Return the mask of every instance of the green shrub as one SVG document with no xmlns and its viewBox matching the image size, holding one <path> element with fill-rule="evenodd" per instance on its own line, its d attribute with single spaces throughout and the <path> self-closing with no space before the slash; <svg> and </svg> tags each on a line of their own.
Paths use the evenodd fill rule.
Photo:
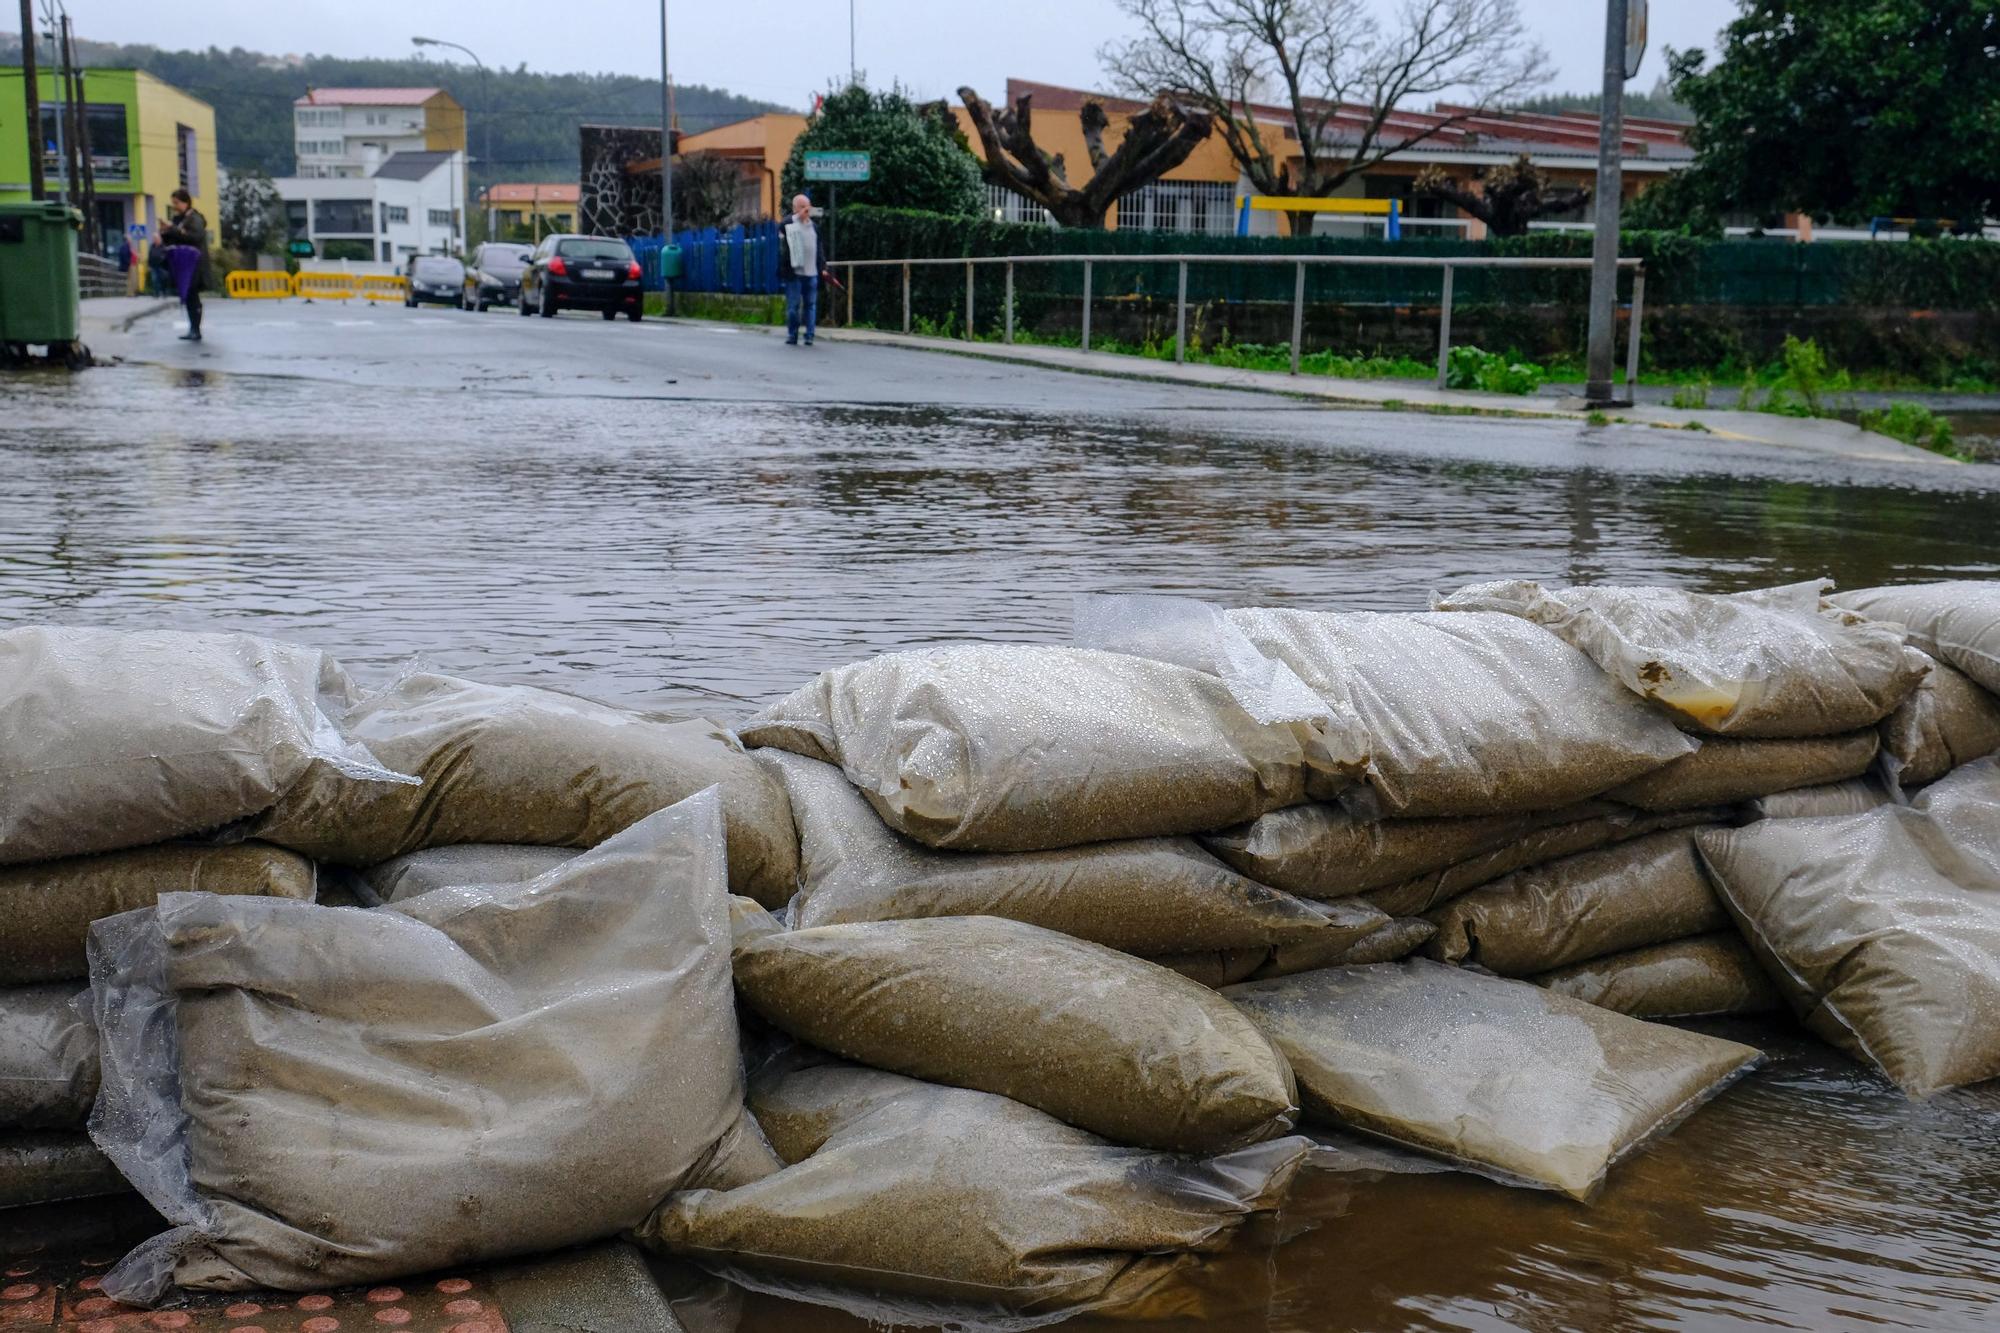
<svg viewBox="0 0 2000 1333">
<path fill-rule="evenodd" d="M 1448 356 L 1446 386 L 1452 389 L 1521 395 L 1531 394 L 1540 388 L 1545 376 L 1543 367 L 1535 363 L 1511 361 L 1500 354 L 1487 352 L 1475 346 L 1466 345 L 1452 348 Z"/>
<path fill-rule="evenodd" d="M 1895 402 L 1885 409 L 1865 411 L 1859 415 L 1859 424 L 1864 428 L 1949 457 L 1962 458 L 1967 456 L 1957 445 L 1950 420 L 1918 402 Z"/>
</svg>

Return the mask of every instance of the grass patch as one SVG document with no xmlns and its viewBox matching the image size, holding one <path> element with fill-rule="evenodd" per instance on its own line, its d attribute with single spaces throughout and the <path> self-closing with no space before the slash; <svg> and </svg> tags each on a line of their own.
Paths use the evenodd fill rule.
<svg viewBox="0 0 2000 1333">
<path fill-rule="evenodd" d="M 677 297 L 674 317 L 768 326 L 784 324 L 784 298 L 780 296 L 758 296 L 709 293 L 679 293 Z M 667 312 L 664 293 L 652 292 L 644 296 L 644 314 L 664 318 Z"/>
<path fill-rule="evenodd" d="M 1924 405 L 1898 401 L 1885 409 L 1862 412 L 1857 420 L 1864 429 L 1876 432 L 1948 457 L 1968 462 L 1971 455 L 1957 444 L 1950 421 Z"/>
</svg>

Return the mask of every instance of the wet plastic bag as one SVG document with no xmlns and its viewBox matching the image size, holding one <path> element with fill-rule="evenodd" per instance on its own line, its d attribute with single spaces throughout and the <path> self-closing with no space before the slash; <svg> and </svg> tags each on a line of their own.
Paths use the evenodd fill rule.
<svg viewBox="0 0 2000 1333">
<path fill-rule="evenodd" d="M 1275 1208 L 1312 1147 L 1296 1135 L 1207 1159 L 1116 1145 L 1004 1097 L 840 1065 L 803 1069 L 758 1092 L 756 1103 L 796 1164 L 753 1185 L 727 1192 L 699 1190 L 671 1196 L 640 1232 L 640 1241 L 671 1255 L 966 1306 L 956 1327 L 985 1324 L 978 1314 L 1055 1315 L 1128 1301 L 1166 1276 L 1187 1253 L 1221 1248 L 1250 1214 Z"/>
<path fill-rule="evenodd" d="M 438 888 L 463 885 L 517 883 L 532 879 L 573 859 L 581 853 L 575 848 L 509 844 L 473 843 L 427 849 L 389 860 L 362 872 L 362 879 L 384 903 L 398 902 Z"/>
<path fill-rule="evenodd" d="M 1154 964 L 1038 927 L 992 917 L 960 917 L 829 926 L 783 932 L 743 943 L 734 956 L 737 989 L 752 1011 L 797 1039 L 886 1070 L 1011 1097 L 1118 1142 L 1173 1151 L 1216 1152 L 1284 1134 L 1296 1118 L 1296 1093 L 1284 1063 L 1259 1032 L 1211 991 Z"/>
<path fill-rule="evenodd" d="M 1328 966 L 1369 964 L 1397 960 L 1416 951 L 1436 934 L 1436 927 L 1424 918 L 1388 919 L 1384 924 L 1349 944 L 1332 947 L 1313 942 L 1278 946 L 1266 949 L 1233 949 L 1157 955 L 1151 960 L 1212 989 L 1247 980 L 1284 976 Z"/>
<path fill-rule="evenodd" d="M 1894 622 L 1906 627 L 1912 644 L 1957 669 L 1988 691 L 2000 695 L 2000 581 L 1972 581 L 1968 580 L 1879 587 L 1833 594 L 1829 601 L 1873 620 Z"/>
<path fill-rule="evenodd" d="M 1429 914 L 1439 933 L 1424 947 L 1428 956 L 1452 963 L 1475 963 L 1503 976 L 1524 977 L 1579 961 L 1728 928 L 1730 921 L 1701 868 L 1693 843 L 1698 828 L 1658 833 L 1520 871 L 1465 894 Z"/>
<path fill-rule="evenodd" d="M 1540 825 L 1535 815 L 1515 814 L 1462 818 L 1366 819 L 1337 804 L 1315 803 L 1272 812 L 1243 827 L 1202 837 L 1201 843 L 1231 867 L 1260 882 L 1308 898 L 1330 900 L 1392 886 L 1516 841 Z M 1551 816 L 1546 822 L 1567 822 Z"/>
<path fill-rule="evenodd" d="M 87 977 L 86 938 L 92 921 L 150 905 L 164 893 L 195 892 L 279 897 L 308 902 L 315 898 L 316 876 L 312 863 L 292 852 L 260 842 L 226 846 L 180 843 L 0 868 L 0 986 Z"/>
<path fill-rule="evenodd" d="M 0 633 L 0 736 L 7 738 L 0 762 L 0 865 L 69 857 L 206 833 L 264 811 L 316 762 L 330 787 L 411 781 L 383 769 L 365 747 L 343 734 L 327 714 L 347 685 L 337 665 L 319 651 L 244 635 L 29 626 Z"/>
<path fill-rule="evenodd" d="M 78 988 L 72 983 L 0 989 L 0 1129 L 83 1129 L 98 1087 L 98 1045 L 95 1027 L 77 1009 Z"/>
<path fill-rule="evenodd" d="M 1777 792 L 1823 785 L 1862 776 L 1875 761 L 1880 739 L 1874 729 L 1839 736 L 1768 739 L 1711 738 L 1696 752 L 1606 794 L 1608 798 L 1646 810 L 1658 811 L 1730 804 Z"/>
<path fill-rule="evenodd" d="M 1784 1001 L 1747 945 L 1733 928 L 1607 956 L 1543 973 L 1529 980 L 1552 991 L 1638 1018 L 1656 1019 L 1764 1013 L 1784 1008 Z"/>
<path fill-rule="evenodd" d="M 712 785 L 721 790 L 731 888 L 772 906 L 784 903 L 796 879 L 796 841 L 782 793 L 725 728 L 703 719 L 621 710 L 557 691 L 487 684 L 416 671 L 350 707 L 342 723 L 386 763 L 423 778 L 420 788 L 355 788 L 318 766 L 257 825 L 256 835 L 340 866 L 367 867 L 423 849 L 470 843 L 507 843 L 580 848 L 593 846 L 647 816 Z"/>
<path fill-rule="evenodd" d="M 1219 676 L 1136 656 L 1055 646 L 969 644 L 885 655 L 827 671 L 741 728 L 743 740 L 839 765 L 889 826 L 930 846 L 966 851 L 1033 851 L 1120 839 L 1191 834 L 1223 828 L 1303 799 L 1306 752 L 1296 725 L 1261 721 L 1243 708 Z"/>
<path fill-rule="evenodd" d="M 1549 588 L 1527 580 L 1474 584 L 1433 602 L 1435 610 L 1462 612 L 1504 612 L 1540 624 L 1585 652 L 1607 672 L 1637 695 L 1657 701 L 1685 726 L 1704 732 L 1743 737 L 1827 736 L 1871 726 L 1895 708 L 1921 679 L 1923 664 L 1905 653 L 1901 628 L 1847 613 L 1824 600 L 1831 581 L 1818 580 L 1733 594 L 1714 594 L 1659 587 L 1596 586 Z"/>
<path fill-rule="evenodd" d="M 742 1113 L 742 1076 L 728 965 L 730 943 L 719 796 L 710 790 L 651 816 L 539 880 L 500 888 L 452 887 L 369 912 L 275 900 L 168 894 L 155 909 L 101 921 L 92 929 L 92 1001 L 103 1041 L 103 1082 L 91 1135 L 175 1229 L 136 1248 L 104 1281 L 105 1294 L 138 1304 L 159 1300 L 171 1282 L 187 1288 L 300 1290 L 357 1283 L 583 1242 L 638 1225 L 660 1198 L 718 1167 Z"/>
<path fill-rule="evenodd" d="M 81 1131 L 25 1131 L 0 1134 L 0 1209 L 28 1206 L 129 1193 L 130 1188 L 116 1166 Z"/>
<path fill-rule="evenodd" d="M 785 752 L 767 749 L 758 755 L 783 781 L 800 834 L 801 887 L 788 913 L 793 927 L 942 916 L 992 915 L 1033 924 L 1139 955 L 1325 939 L 1339 949 L 1388 921 L 1379 911 L 1362 903 L 1322 904 L 1294 897 L 1233 872 L 1187 838 L 1133 839 L 1028 854 L 941 853 L 888 829 L 837 767 Z"/>
<path fill-rule="evenodd" d="M 1270 1034 L 1296 1070 L 1307 1116 L 1442 1156 L 1507 1181 L 1553 1189 L 1586 1199 L 1617 1160 L 1670 1128 L 1762 1058 L 1753 1048 L 1624 1016 L 1537 987 L 1420 959 L 1374 966 L 1333 968 L 1231 987 L 1222 992 Z"/>
<path fill-rule="evenodd" d="M 1780 792 L 1745 803 L 1743 809 L 1744 823 L 1769 818 L 1805 818 L 1863 813 L 1892 802 L 1890 794 L 1873 780 L 1857 779 L 1844 782 Z"/>
<path fill-rule="evenodd" d="M 1932 669 L 1920 685 L 1880 726 L 1884 772 L 1901 787 L 1912 788 L 1932 782 L 1961 765 L 2000 751 L 2000 698 L 1980 687 L 1971 678 L 1938 660 L 1931 663 Z"/>
<path fill-rule="evenodd" d="M 1988 758 L 1962 767 L 1923 791 L 1910 807 L 1885 807 L 1865 814 L 1813 819 L 1769 819 L 1734 830 L 1705 832 L 1697 842 L 1720 895 L 1791 1005 L 1812 1031 L 1873 1065 L 1914 1098 L 2000 1075 L 2000 979 L 2000 763 Z"/>
</svg>

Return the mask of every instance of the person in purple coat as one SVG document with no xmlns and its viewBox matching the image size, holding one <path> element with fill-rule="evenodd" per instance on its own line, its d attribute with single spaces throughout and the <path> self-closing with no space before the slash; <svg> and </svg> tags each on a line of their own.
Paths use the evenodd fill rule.
<svg viewBox="0 0 2000 1333">
<path fill-rule="evenodd" d="M 200 293 L 208 277 L 208 230 L 204 216 L 193 207 L 190 192 L 180 187 L 172 193 L 169 205 L 173 220 L 159 231 L 159 246 L 164 247 L 167 265 L 177 293 L 188 313 L 190 327 L 188 333 L 181 335 L 182 340 L 201 341 L 202 302 Z"/>
</svg>

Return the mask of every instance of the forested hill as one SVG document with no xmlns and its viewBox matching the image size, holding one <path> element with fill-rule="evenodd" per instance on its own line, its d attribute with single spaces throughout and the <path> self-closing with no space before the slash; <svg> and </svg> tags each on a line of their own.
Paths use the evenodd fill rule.
<svg viewBox="0 0 2000 1333">
<path fill-rule="evenodd" d="M 1633 116 L 1690 122 L 1695 118 L 1688 109 L 1675 101 L 1666 78 L 1660 76 L 1647 93 L 1628 86 L 1625 103 L 1625 114 Z M 1526 99 L 1514 104 L 1514 109 L 1545 114 L 1580 112 L 1597 115 L 1601 96 L 1595 92 L 1582 93 L 1557 93 Z"/>
<path fill-rule="evenodd" d="M 464 61 L 412 59 L 347 59 L 318 56 L 282 59 L 244 50 L 166 51 L 151 46 L 80 42 L 78 57 L 85 65 L 140 68 L 210 103 L 216 110 L 219 159 L 231 169 L 258 168 L 276 177 L 294 170 L 292 102 L 311 87 L 368 86 L 438 86 L 466 106 L 475 185 L 495 180 L 574 180 L 578 167 L 577 124 L 659 124 L 661 88 L 657 79 L 597 74 L 543 74 L 522 68 L 490 71 L 491 162 L 480 162 L 488 103 L 477 68 Z M 783 107 L 704 86 L 676 84 L 676 119 L 684 134 Z M 0 64 L 19 63 L 18 34 L 0 34 Z"/>
</svg>

